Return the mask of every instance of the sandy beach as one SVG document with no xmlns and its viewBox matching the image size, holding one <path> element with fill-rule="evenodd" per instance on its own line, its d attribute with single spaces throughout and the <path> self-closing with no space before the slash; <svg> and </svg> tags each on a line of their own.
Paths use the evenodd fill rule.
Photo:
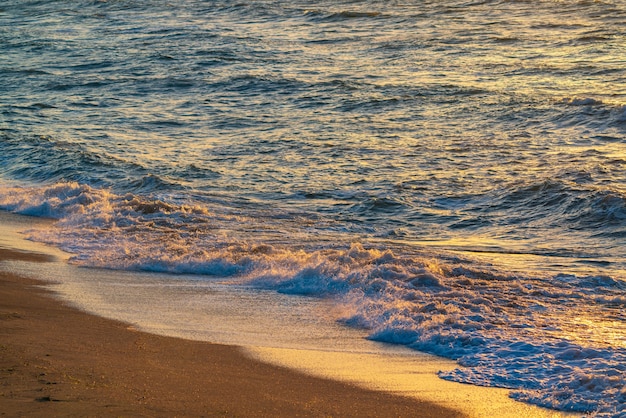
<svg viewBox="0 0 626 418">
<path fill-rule="evenodd" d="M 343 416 L 402 416 L 445 417 L 464 416 L 458 412 L 430 403 L 360 388 L 339 382 L 311 377 L 294 371 L 257 362 L 246 357 L 235 347 L 157 336 L 132 330 L 125 324 L 90 315 L 67 306 L 55 298 L 35 280 L 3 272 L 0 276 L 0 371 L 2 378 L 0 393 L 0 414 L 4 416 Z M 44 270 L 48 255 L 3 248 L 0 252 L 0 260 L 15 259 L 40 262 Z"/>
</svg>

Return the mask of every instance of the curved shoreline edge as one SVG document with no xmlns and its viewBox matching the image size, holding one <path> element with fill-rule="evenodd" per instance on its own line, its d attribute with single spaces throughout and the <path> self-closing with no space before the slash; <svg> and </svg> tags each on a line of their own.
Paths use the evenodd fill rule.
<svg viewBox="0 0 626 418">
<path fill-rule="evenodd" d="M 459 417 L 463 414 L 435 404 L 357 387 L 336 381 L 312 377 L 295 371 L 259 362 L 248 358 L 236 347 L 159 336 L 132 330 L 128 325 L 79 311 L 64 304 L 42 287 L 45 283 L 1 271 L 0 276 L 0 373 L 2 384 L 0 391 L 0 411 L 9 416 L 253 416 L 398 416 Z M 16 252 L 0 248 L 0 260 L 14 259 Z M 42 261 L 35 253 L 29 260 L 26 253 L 19 251 L 20 260 Z"/>
<path fill-rule="evenodd" d="M 516 402 L 507 397 L 505 389 L 485 388 L 444 381 L 424 364 L 415 364 L 415 375 L 432 375 L 426 380 L 419 380 L 407 391 L 395 390 L 339 375 L 332 368 L 332 363 L 355 361 L 344 353 L 300 352 L 233 346 L 161 336 L 137 330 L 126 323 L 87 313 L 75 308 L 49 288 L 51 283 L 11 272 L 11 262 L 32 262 L 43 274 L 35 276 L 45 279 L 46 263 L 65 259 L 66 254 L 41 244 L 24 240 L 19 233 L 36 223 L 48 223 L 51 221 L 0 212 L 0 261 L 0 370 L 3 384 L 0 393 L 0 409 L 11 416 L 71 415 L 112 416 L 126 415 L 139 416 L 416 416 L 423 417 L 492 416 L 506 412 L 511 416 L 562 416 L 571 415 Z M 382 360 L 385 372 L 392 374 L 388 360 Z"/>
</svg>

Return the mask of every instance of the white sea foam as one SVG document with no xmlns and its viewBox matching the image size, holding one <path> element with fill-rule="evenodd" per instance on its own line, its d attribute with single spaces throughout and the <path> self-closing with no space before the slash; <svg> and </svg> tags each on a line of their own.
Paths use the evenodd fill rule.
<svg viewBox="0 0 626 418">
<path fill-rule="evenodd" d="M 458 360 L 465 367 L 441 374 L 442 378 L 473 384 L 511 388 L 514 398 L 540 405 L 572 411 L 596 413 L 600 416 L 624 416 L 626 348 L 624 320 L 626 282 L 612 277 L 564 274 L 548 277 L 508 274 L 468 259 L 409 249 L 366 248 L 360 244 L 321 244 L 314 248 L 297 249 L 293 246 L 270 244 L 223 230 L 241 219 L 216 214 L 200 206 L 146 200 L 133 195 L 122 196 L 72 182 L 41 188 L 2 188 L 0 195 L 0 207 L 24 214 L 59 218 L 55 228 L 30 232 L 32 238 L 54 244 L 75 254 L 72 262 L 82 265 L 120 269 L 230 276 L 234 281 L 258 288 L 292 294 L 334 298 L 343 305 L 341 322 L 354 327 L 366 327 L 371 339 L 404 345 L 423 351 Z"/>
</svg>

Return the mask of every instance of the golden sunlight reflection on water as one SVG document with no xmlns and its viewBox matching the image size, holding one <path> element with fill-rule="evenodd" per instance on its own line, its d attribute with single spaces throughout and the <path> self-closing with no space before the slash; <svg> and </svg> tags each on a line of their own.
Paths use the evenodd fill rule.
<svg viewBox="0 0 626 418">
<path fill-rule="evenodd" d="M 620 322 L 615 316 L 607 313 L 607 317 L 603 318 L 593 317 L 587 317 L 584 313 L 571 316 L 571 323 L 565 323 L 561 332 L 561 337 L 580 344 L 582 346 L 608 346 L 616 348 L 626 348 L 626 326 L 623 318 Z M 615 314 L 619 313 L 618 307 Z"/>
<path fill-rule="evenodd" d="M 457 254 L 464 258 L 475 260 L 477 264 L 494 269 L 502 274 L 522 275 L 526 277 L 547 278 L 566 272 L 580 276 L 606 275 L 621 280 L 626 280 L 626 272 L 616 269 L 609 260 L 601 256 L 591 258 L 585 253 L 586 249 L 580 248 L 581 257 L 577 255 L 575 250 L 570 250 L 570 254 L 564 251 L 556 251 L 551 247 L 530 246 L 525 242 L 477 235 L 461 236 L 448 239 L 414 240 L 395 240 L 394 243 L 399 243 L 416 247 L 429 248 L 446 251 L 452 255 Z M 393 245 L 392 241 L 386 244 Z M 573 243 L 572 248 L 577 249 Z"/>
</svg>

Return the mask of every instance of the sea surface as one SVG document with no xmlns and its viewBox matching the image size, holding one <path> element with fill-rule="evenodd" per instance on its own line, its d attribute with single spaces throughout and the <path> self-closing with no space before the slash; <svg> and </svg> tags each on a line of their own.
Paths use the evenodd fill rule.
<svg viewBox="0 0 626 418">
<path fill-rule="evenodd" d="M 321 299 L 337 307 L 336 324 L 366 330 L 367 337 L 454 359 L 462 366 L 439 377 L 479 385 L 510 388 L 513 399 L 557 409 L 607 417 L 626 417 L 626 2 L 615 0 L 208 1 L 194 0 L 5 0 L 0 3 L 0 209 L 58 220 L 53 227 L 31 229 L 29 237 L 73 253 L 70 262 L 79 266 L 155 273 L 161 287 L 183 274 L 295 300 L 303 296 Z"/>
</svg>

